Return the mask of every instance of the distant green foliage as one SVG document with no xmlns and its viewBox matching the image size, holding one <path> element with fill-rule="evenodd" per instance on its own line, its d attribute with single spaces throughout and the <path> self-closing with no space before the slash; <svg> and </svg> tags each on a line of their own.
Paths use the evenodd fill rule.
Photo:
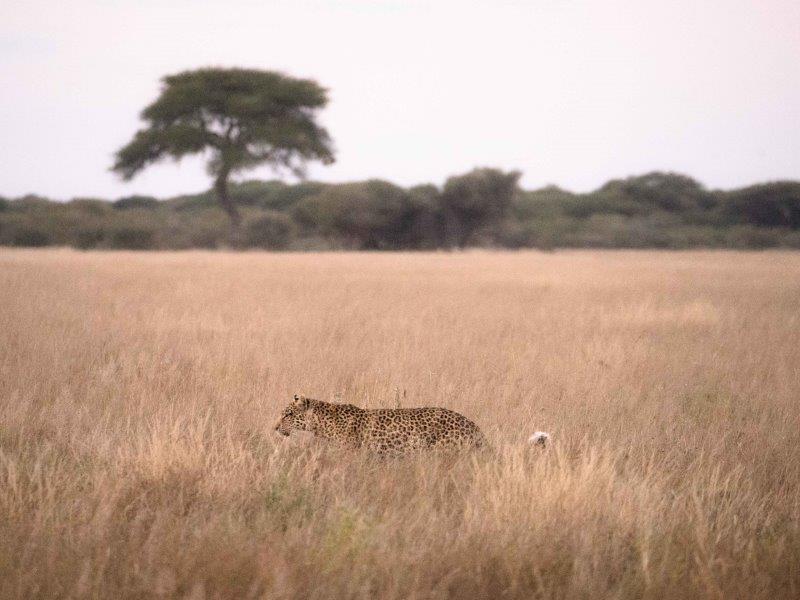
<svg viewBox="0 0 800 600">
<path fill-rule="evenodd" d="M 800 182 L 773 182 L 730 191 L 708 190 L 689 177 L 672 173 L 653 173 L 610 182 L 594 192 L 578 195 L 552 185 L 532 191 L 518 188 L 519 173 L 490 169 L 479 169 L 448 179 L 443 188 L 428 184 L 406 189 L 381 180 L 334 184 L 252 180 L 230 185 L 230 196 L 242 208 L 243 226 L 232 233 L 226 213 L 219 206 L 212 191 L 159 201 L 148 196 L 131 196 L 111 202 L 83 197 L 63 203 L 32 195 L 12 200 L 0 198 L 0 245 L 23 246 L 68 245 L 81 249 L 256 248 L 273 250 L 352 249 L 430 249 L 475 246 L 551 249 L 561 247 L 687 248 L 704 247 L 745 248 L 800 247 Z"/>
<path fill-rule="evenodd" d="M 80 210 L 97 215 L 102 215 L 109 210 L 109 202 L 103 199 L 95 198 L 74 198 L 65 204 L 68 206 L 80 209 Z"/>
<path fill-rule="evenodd" d="M 48 232 L 42 229 L 37 229 L 29 227 L 24 227 L 14 232 L 12 238 L 12 244 L 16 246 L 31 247 L 43 247 L 53 244 L 53 239 Z"/>
<path fill-rule="evenodd" d="M 289 215 L 274 211 L 268 211 L 247 223 L 244 241 L 246 246 L 267 249 L 283 249 L 287 247 L 294 236 L 295 224 Z"/>
<path fill-rule="evenodd" d="M 239 206 L 246 207 L 256 207 L 281 211 L 285 211 L 304 198 L 317 194 L 327 187 L 324 183 L 306 181 L 292 185 L 277 180 L 265 181 L 252 180 L 236 184 L 231 184 L 229 191 L 230 198 Z M 165 202 L 170 206 L 183 211 L 201 210 L 216 205 L 217 201 L 212 189 L 198 194 L 180 196 Z"/>
<path fill-rule="evenodd" d="M 296 205 L 293 212 L 295 220 L 308 231 L 327 237 L 343 240 L 348 247 L 366 249 L 385 249 L 402 247 L 411 223 L 412 209 L 407 190 L 378 179 L 364 182 L 329 186 L 318 194 L 307 198 Z"/>
<path fill-rule="evenodd" d="M 131 226 L 129 227 L 121 227 L 111 232 L 109 243 L 109 247 L 117 249 L 146 250 L 154 247 L 155 232 L 149 228 Z"/>
<path fill-rule="evenodd" d="M 761 227 L 781 227 L 793 229 L 800 229 L 800 182 L 790 182 L 786 181 L 756 185 L 732 192 L 728 196 L 725 203 L 725 214 L 738 223 L 749 224 Z"/>
<path fill-rule="evenodd" d="M 106 233 L 104 229 L 97 227 L 88 227 L 77 231 L 74 236 L 72 244 L 75 248 L 86 250 L 101 247 L 105 239 Z"/>
<path fill-rule="evenodd" d="M 480 229 L 500 222 L 506 215 L 518 190 L 517 184 L 521 174 L 516 171 L 505 173 L 496 169 L 483 168 L 474 170 L 466 174 L 452 177 L 446 181 L 440 196 L 440 203 L 443 215 L 446 242 L 451 246 L 463 247 L 469 244 Z"/>
<path fill-rule="evenodd" d="M 635 206 L 637 214 L 646 214 L 655 210 L 661 210 L 669 212 L 685 212 L 693 210 L 710 208 L 713 204 L 712 196 L 704 190 L 701 184 L 689 177 L 674 173 L 652 172 L 641 176 L 631 177 L 624 180 L 612 180 L 599 189 L 595 195 L 607 200 L 619 202 L 620 206 Z"/>
<path fill-rule="evenodd" d="M 156 198 L 147 196 L 137 196 L 135 195 L 121 198 L 112 203 L 113 207 L 118 210 L 143 209 L 155 209 L 158 205 L 158 201 Z"/>
</svg>

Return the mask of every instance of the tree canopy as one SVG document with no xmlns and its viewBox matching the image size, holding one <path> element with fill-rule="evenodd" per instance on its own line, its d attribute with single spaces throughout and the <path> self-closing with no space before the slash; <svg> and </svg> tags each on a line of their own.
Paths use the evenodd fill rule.
<svg viewBox="0 0 800 600">
<path fill-rule="evenodd" d="M 442 191 L 440 201 L 444 214 L 445 236 L 451 246 L 463 247 L 467 244 L 478 229 L 497 222 L 505 216 L 518 190 L 518 183 L 521 173 L 517 171 L 506 172 L 491 168 L 477 168 L 463 175 L 451 177 L 446 181 Z"/>
<path fill-rule="evenodd" d="M 758 226 L 767 227 L 784 227 L 794 229 L 800 229 L 800 183 L 789 181 L 779 181 L 770 183 L 755 185 L 733 192 L 725 208 L 728 215 L 733 219 L 745 223 L 753 223 Z"/>
<path fill-rule="evenodd" d="M 608 198 L 631 203 L 634 213 L 650 210 L 652 208 L 672 212 L 676 212 L 701 208 L 709 208 L 713 203 L 711 196 L 700 183 L 690 177 L 677 173 L 656 171 L 637 176 L 629 177 L 623 180 L 612 180 L 600 188 L 599 194 Z"/>
<path fill-rule="evenodd" d="M 280 73 L 259 70 L 206 68 L 164 77 L 161 95 L 140 114 L 147 126 L 136 133 L 132 141 L 117 152 L 112 170 L 128 180 L 151 164 L 168 157 L 178 160 L 187 155 L 210 152 L 207 169 L 215 181 L 214 186 L 218 201 L 236 226 L 240 218 L 235 202 L 228 195 L 228 182 L 231 175 L 266 163 L 302 177 L 307 161 L 319 160 L 326 164 L 334 162 L 331 138 L 327 131 L 315 121 L 316 112 L 327 104 L 327 91 L 312 80 L 291 78 Z"/>
<path fill-rule="evenodd" d="M 305 227 L 322 235 L 340 237 L 348 247 L 373 249 L 402 247 L 412 214 L 412 209 L 407 191 L 388 182 L 377 180 L 371 180 L 364 182 L 332 185 L 317 195 L 305 199 L 296 205 L 293 215 L 296 221 Z"/>
</svg>

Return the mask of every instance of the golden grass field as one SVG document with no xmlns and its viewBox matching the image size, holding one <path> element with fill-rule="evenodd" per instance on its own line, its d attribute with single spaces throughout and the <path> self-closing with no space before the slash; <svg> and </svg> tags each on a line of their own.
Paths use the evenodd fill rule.
<svg viewBox="0 0 800 600">
<path fill-rule="evenodd" d="M 194 598 L 800 598 L 800 254 L 777 252 L 472 252 L 447 254 L 83 253 L 64 250 L 0 251 L 0 597 Z M 439 405 L 460 411 L 481 426 L 497 450 L 494 456 L 420 457 L 381 460 L 326 446 L 303 433 L 282 439 L 271 428 L 293 393 L 375 407 Z M 527 446 L 526 439 L 536 429 L 550 431 L 554 442 L 544 452 Z"/>
</svg>

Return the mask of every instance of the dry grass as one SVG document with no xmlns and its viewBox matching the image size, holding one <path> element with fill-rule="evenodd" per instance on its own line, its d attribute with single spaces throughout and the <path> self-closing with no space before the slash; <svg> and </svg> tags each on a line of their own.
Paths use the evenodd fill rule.
<svg viewBox="0 0 800 600">
<path fill-rule="evenodd" d="M 132 254 L 2 250 L 0 261 L 0 597 L 533 598 L 797 598 L 800 589 L 800 254 L 619 252 L 285 255 L 202 253 Z M 406 390 L 405 405 L 443 405 L 460 411 L 481 425 L 499 451 L 494 458 L 377 460 L 328 449 L 301 435 L 284 440 L 270 430 L 278 412 L 294 392 L 373 407 L 395 405 L 395 387 Z M 523 443 L 536 428 L 551 432 L 555 443 L 546 452 L 533 451 Z"/>
</svg>

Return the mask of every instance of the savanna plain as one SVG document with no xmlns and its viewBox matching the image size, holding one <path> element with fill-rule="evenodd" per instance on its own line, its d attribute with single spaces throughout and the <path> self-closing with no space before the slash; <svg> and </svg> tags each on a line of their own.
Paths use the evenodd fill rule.
<svg viewBox="0 0 800 600">
<path fill-rule="evenodd" d="M 800 253 L 625 251 L 283 254 L 208 252 L 144 253 L 86 253 L 64 250 L 4 250 L 0 252 L 0 597 L 7 598 L 620 598 L 800 598 Z M 294 393 L 370 407 L 441 405 L 461 412 L 481 426 L 495 449 L 491 454 L 380 459 L 326 445 L 302 432 L 283 439 L 271 429 Z M 553 441 L 544 451 L 525 442 L 534 430 L 550 431 Z"/>
</svg>

